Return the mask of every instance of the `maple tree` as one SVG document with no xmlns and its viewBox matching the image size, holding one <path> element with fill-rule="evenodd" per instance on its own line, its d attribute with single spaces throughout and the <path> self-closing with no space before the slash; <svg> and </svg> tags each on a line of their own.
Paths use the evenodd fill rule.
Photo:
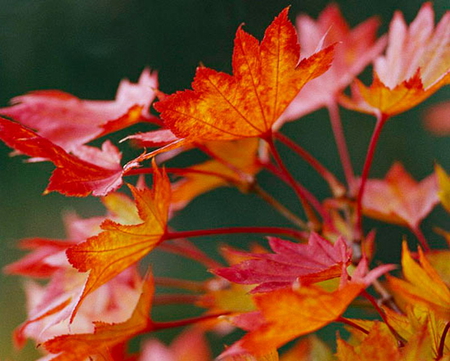
<svg viewBox="0 0 450 361">
<path fill-rule="evenodd" d="M 450 360 L 450 304 L 449 229 L 435 229 L 446 240 L 448 249 L 435 249 L 420 225 L 438 203 L 450 215 L 450 177 L 444 168 L 436 164 L 434 173 L 417 182 L 398 161 L 381 180 L 369 177 L 379 136 L 388 119 L 419 104 L 450 81 L 450 12 L 446 12 L 435 28 L 432 3 L 424 3 L 414 21 L 408 26 L 399 11 L 393 17 L 387 36 L 376 37 L 378 21 L 372 18 L 351 30 L 336 5 L 327 6 L 316 22 L 303 14 L 297 19 L 299 34 L 288 18 L 289 8 L 283 9 L 267 28 L 260 42 L 240 26 L 236 32 L 232 62 L 232 75 L 201 66 L 197 68 L 191 90 L 182 90 L 168 96 L 158 89 L 157 73 L 145 69 L 137 82 L 121 81 L 114 101 L 83 100 L 61 91 L 39 91 L 14 98 L 11 106 L 0 109 L 0 139 L 18 155 L 28 156 L 32 162 L 50 161 L 55 167 L 44 193 L 57 192 L 70 197 L 99 196 L 106 210 L 105 215 L 84 219 L 72 214 L 65 219 L 67 239 L 30 238 L 19 244 L 30 253 L 5 268 L 4 272 L 26 277 L 27 319 L 13 332 L 16 345 L 21 348 L 29 338 L 36 342 L 44 360 L 165 361 L 212 360 L 215 355 L 208 345 L 206 334 L 233 334 L 238 327 L 246 333 L 218 354 L 220 361 L 381 360 Z M 181 217 L 189 203 L 208 192 L 227 186 L 264 201 L 291 225 L 257 225 L 182 230 L 174 229 L 172 217 Z M 345 182 L 284 133 L 285 124 L 324 106 L 328 109 Z M 356 111 L 376 115 L 377 121 L 359 177 L 353 167 L 338 109 L 339 104 Z M 400 265 L 383 264 L 373 248 L 382 242 L 376 232 L 365 227 L 365 216 L 409 228 L 417 247 L 417 253 L 403 239 Z M 158 268 L 145 272 L 144 258 L 167 252 L 199 265 L 206 271 L 202 281 L 158 276 Z M 282 144 L 315 170 L 329 187 L 329 198 L 319 199 L 314 186 L 293 175 L 278 148 Z M 262 236 L 262 242 L 240 249 L 219 244 L 217 259 L 206 253 L 197 245 L 198 238 L 212 242 L 218 234 L 229 236 L 242 233 Z M 293 210 L 264 188 L 262 174 L 288 186 L 302 210 Z M 161 320 L 156 307 L 180 303 L 198 309 L 193 317 Z M 109 139 L 102 139 L 101 149 L 89 143 L 140 122 L 149 127 L 144 133 L 128 134 L 117 146 Z M 165 163 L 190 150 L 202 152 L 206 160 L 182 167 L 168 167 Z M 313 334 L 333 323 L 346 327 L 346 334 L 337 336 L 335 345 L 328 345 Z M 439 113 L 448 111 L 448 103 L 430 113 L 429 128 L 448 132 L 449 125 Z M 156 339 L 156 330 L 185 328 L 169 347 Z M 139 148 L 142 154 L 123 163 L 119 147 L 128 143 Z M 372 85 L 367 87 L 355 77 L 372 63 L 374 72 Z M 366 318 L 354 319 L 348 311 L 357 308 L 365 310 Z M 161 293 L 163 287 L 175 288 L 177 292 Z M 344 94 L 349 85 L 353 95 Z"/>
</svg>

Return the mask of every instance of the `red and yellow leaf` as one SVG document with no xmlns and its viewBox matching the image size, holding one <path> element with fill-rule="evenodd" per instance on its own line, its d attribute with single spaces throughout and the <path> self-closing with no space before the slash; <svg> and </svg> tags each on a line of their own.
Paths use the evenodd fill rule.
<svg viewBox="0 0 450 361">
<path fill-rule="evenodd" d="M 435 172 L 437 177 L 439 189 L 438 194 L 440 200 L 445 209 L 450 213 L 450 177 L 442 167 L 436 164 L 435 168 Z"/>
<path fill-rule="evenodd" d="M 332 353 L 329 347 L 314 334 L 300 340 L 294 347 L 281 356 L 281 361 L 332 361 L 333 357 Z"/>
<path fill-rule="evenodd" d="M 428 88 L 425 89 L 422 82 L 419 70 L 413 77 L 400 83 L 393 88 L 390 88 L 381 81 L 376 73 L 374 72 L 373 81 L 369 88 L 361 82 L 355 79 L 355 84 L 352 88 L 352 92 L 353 100 L 345 96 L 341 96 L 341 104 L 350 109 L 375 115 L 378 111 L 387 116 L 393 116 L 409 110 L 424 101 L 444 85 L 450 83 L 450 73 L 439 81 Z"/>
<path fill-rule="evenodd" d="M 327 48 L 298 63 L 300 51 L 294 26 L 288 20 L 288 8 L 285 8 L 267 29 L 261 43 L 255 38 L 240 28 L 236 33 L 232 63 L 233 76 L 204 67 L 198 67 L 192 86 L 193 90 L 180 91 L 155 104 L 155 108 L 160 112 L 166 126 L 172 130 L 176 136 L 194 141 L 211 140 L 228 140 L 251 137 L 264 137 L 270 133 L 274 123 L 305 84 L 310 80 L 320 75 L 327 70 L 331 63 L 333 55 L 333 46 Z"/>
<path fill-rule="evenodd" d="M 280 289 L 267 293 L 254 295 L 255 302 L 261 313 L 262 323 L 245 335 L 242 339 L 232 346 L 224 354 L 231 353 L 236 350 L 245 350 L 256 355 L 262 355 L 298 337 L 315 331 L 336 320 L 365 287 L 363 283 L 347 283 L 344 287 L 333 292 L 328 292 L 321 288 L 314 285 L 301 287 L 297 290 L 289 289 Z M 246 313 L 235 318 L 237 325 L 243 321 L 245 323 Z"/>
<path fill-rule="evenodd" d="M 420 305 L 431 310 L 445 320 L 450 320 L 450 291 L 439 275 L 426 258 L 423 252 L 419 248 L 419 263 L 414 261 L 404 241 L 402 255 L 402 267 L 404 280 L 390 276 L 388 276 L 388 282 L 395 299 L 399 304 L 404 306 L 408 304 Z"/>
<path fill-rule="evenodd" d="M 355 346 L 352 345 L 338 338 L 337 345 L 337 357 L 339 361 L 364 361 L 368 360 L 373 361 L 383 361 L 387 360 L 394 361 L 398 361 L 402 360 L 397 341 L 386 325 L 378 321 L 371 329 L 368 335 L 364 337 L 361 343 Z"/>
<path fill-rule="evenodd" d="M 57 169 L 53 172 L 45 192 L 56 191 L 69 196 L 86 196 L 91 193 L 96 196 L 101 196 L 117 189 L 122 183 L 122 176 L 127 169 L 135 166 L 131 163 L 124 168 L 120 165 L 121 155 L 117 148 L 108 141 L 104 142 L 101 149 L 85 146 L 78 147 L 76 155 L 69 154 L 64 149 L 23 126 L 19 124 L 0 117 L 0 139 L 14 149 L 31 157 L 51 161 Z"/>
<path fill-rule="evenodd" d="M 151 321 L 149 314 L 151 309 L 154 290 L 153 278 L 149 277 L 144 282 L 141 296 L 130 318 L 124 322 L 115 324 L 111 323 L 94 322 L 95 328 L 94 333 L 72 334 L 62 335 L 45 342 L 43 345 L 48 352 L 58 355 L 51 359 L 51 361 L 77 361 L 84 360 L 93 356 L 102 356 L 106 359 L 110 359 L 109 354 L 110 348 L 116 345 L 127 342 L 133 337 L 146 330 L 151 327 Z"/>
<path fill-rule="evenodd" d="M 94 290 L 111 279 L 130 266 L 134 264 L 154 249 L 165 233 L 170 202 L 170 184 L 166 174 L 155 168 L 153 189 L 137 189 L 130 185 L 136 204 L 137 210 L 142 223 L 129 225 L 120 224 L 108 219 L 103 222 L 101 226 L 103 232 L 90 238 L 85 242 L 69 248 L 66 253 L 72 265 L 81 272 L 90 271 L 89 276 L 78 306 L 85 297 Z"/>
</svg>

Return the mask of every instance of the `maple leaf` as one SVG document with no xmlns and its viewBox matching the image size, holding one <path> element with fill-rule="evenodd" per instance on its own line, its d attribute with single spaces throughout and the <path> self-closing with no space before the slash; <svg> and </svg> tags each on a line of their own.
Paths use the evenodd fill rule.
<svg viewBox="0 0 450 361">
<path fill-rule="evenodd" d="M 268 253 L 245 254 L 248 259 L 243 262 L 228 268 L 213 269 L 214 273 L 232 282 L 242 284 L 259 284 L 251 293 L 272 291 L 278 288 L 290 287 L 295 281 L 301 284 L 314 283 L 341 276 L 350 262 L 351 256 L 351 251 L 342 237 L 338 239 L 334 245 L 325 239 L 316 234 L 312 233 L 307 244 L 300 244 L 276 238 L 269 237 L 269 245 L 276 254 Z"/>
<path fill-rule="evenodd" d="M 129 126 L 150 116 L 148 109 L 155 96 L 154 90 L 158 87 L 156 73 L 151 73 L 149 69 L 145 69 L 140 76 L 138 83 L 134 84 L 125 79 L 121 81 L 114 101 L 100 101 L 82 100 L 70 94 L 56 90 L 36 91 L 12 99 L 13 106 L 0 109 L 0 114 L 10 117 L 24 125 L 33 129 L 41 136 L 60 146 L 68 152 L 75 151 L 81 145 L 85 144 L 94 139 L 109 133 Z"/>
<path fill-rule="evenodd" d="M 450 288 L 450 262 L 447 261 L 450 259 L 450 250 L 433 250 L 426 253 L 426 258 L 439 275 L 444 283 Z"/>
<path fill-rule="evenodd" d="M 419 359 L 437 359 L 436 356 L 440 351 L 442 339 L 445 334 L 445 329 L 448 321 L 441 319 L 432 309 L 419 304 L 406 304 L 406 314 L 395 312 L 386 307 L 382 307 L 385 313 L 386 319 L 389 324 L 407 344 L 404 350 L 407 353 L 413 355 L 425 353 L 434 356 L 434 358 L 430 357 L 413 357 L 406 359 L 413 361 Z M 450 339 L 445 338 L 445 353 L 450 354 Z"/>
<path fill-rule="evenodd" d="M 314 334 L 300 340 L 294 347 L 281 356 L 281 361 L 312 361 L 316 360 L 325 361 L 332 361 L 333 359 L 332 353 L 328 346 L 315 335 Z"/>
<path fill-rule="evenodd" d="M 417 16 L 408 29 L 401 13 L 397 11 L 390 25 L 388 38 L 388 45 L 385 56 L 378 57 L 374 62 L 374 78 L 371 86 L 367 87 L 359 81 L 355 81 L 352 90 L 353 99 L 343 96 L 341 100 L 342 105 L 352 109 L 364 112 L 377 114 L 380 112 L 386 116 L 396 115 L 415 106 L 430 96 L 443 86 L 450 82 L 450 12 L 447 11 L 435 29 L 434 26 L 434 14 L 431 2 L 426 2 L 421 8 Z"/>
<path fill-rule="evenodd" d="M 339 338 L 337 341 L 337 358 L 341 361 L 361 361 L 365 360 L 378 361 L 390 360 L 395 361 L 400 361 L 401 357 L 397 342 L 397 341 L 386 325 L 380 322 L 376 322 L 370 330 L 369 334 L 363 338 L 363 340 L 360 344 L 353 346 L 344 341 Z"/>
<path fill-rule="evenodd" d="M 65 251 L 69 246 L 76 243 L 64 240 L 54 240 L 39 238 L 31 238 L 20 241 L 19 248 L 29 250 L 34 250 L 33 252 L 27 255 L 20 260 L 12 263 L 4 267 L 3 271 L 8 274 L 20 275 L 38 278 L 45 278 L 50 276 L 56 272 L 59 268 L 59 265 L 48 260 L 49 257 L 53 258 L 54 254 Z"/>
<path fill-rule="evenodd" d="M 142 292 L 137 304 L 130 318 L 124 322 L 120 323 L 114 323 L 94 322 L 95 328 L 94 333 L 71 334 L 61 335 L 47 341 L 43 344 L 44 348 L 50 353 L 58 355 L 50 359 L 52 361 L 75 361 L 84 360 L 91 356 L 100 355 L 109 360 L 109 349 L 114 346 L 128 341 L 133 337 L 144 331 L 148 330 L 151 326 L 152 322 L 149 317 L 149 313 L 151 308 L 154 289 L 153 279 L 148 276 L 143 284 Z"/>
<path fill-rule="evenodd" d="M 268 27 L 261 43 L 240 27 L 236 33 L 232 63 L 233 76 L 204 67 L 198 67 L 192 86 L 193 90 L 178 91 L 155 104 L 155 108 L 160 112 L 166 126 L 178 137 L 194 141 L 211 140 L 228 140 L 251 137 L 264 137 L 271 133 L 272 126 L 288 105 L 306 83 L 326 71 L 330 65 L 333 55 L 333 46 L 327 48 L 298 63 L 299 57 L 299 47 L 294 26 L 288 20 L 288 7 L 280 13 Z"/>
<path fill-rule="evenodd" d="M 246 352 L 256 355 L 263 355 L 298 337 L 315 331 L 336 320 L 365 287 L 362 283 L 349 282 L 340 289 L 330 293 L 315 285 L 303 286 L 297 289 L 285 288 L 266 293 L 257 294 L 253 296 L 259 312 L 254 312 L 237 316 L 232 321 L 237 325 L 251 325 L 251 331 L 222 354 L 226 356 Z"/>
<path fill-rule="evenodd" d="M 102 196 L 120 187 L 122 183 L 122 177 L 125 171 L 138 165 L 132 162 L 124 167 L 120 166 L 121 155 L 116 147 L 108 141 L 103 142 L 102 149 L 86 146 L 79 146 L 75 155 L 69 154 L 63 148 L 40 136 L 31 130 L 19 124 L 0 117 L 0 139 L 9 146 L 26 155 L 43 160 L 51 161 L 56 167 L 51 177 L 45 193 L 56 191 L 68 196 L 86 196 L 91 193 L 96 196 Z"/>
<path fill-rule="evenodd" d="M 388 276 L 389 285 L 396 301 L 400 304 L 410 304 L 421 305 L 432 310 L 445 320 L 450 320 L 450 291 L 437 272 L 430 264 L 421 250 L 419 248 L 419 263 L 414 261 L 408 249 L 406 242 L 403 242 L 402 255 L 402 268 L 404 280 L 392 276 Z"/>
<path fill-rule="evenodd" d="M 342 15 L 337 4 L 330 4 L 322 11 L 316 21 L 304 14 L 298 16 L 296 22 L 302 54 L 313 54 L 324 36 L 325 44 L 337 43 L 333 62 L 329 70 L 319 77 L 308 82 L 302 90 L 290 104 L 277 123 L 283 120 L 294 120 L 327 105 L 336 99 L 337 95 L 352 82 L 355 77 L 382 51 L 386 43 L 385 36 L 376 41 L 376 32 L 379 25 L 378 18 L 371 18 L 351 29 Z"/>
<path fill-rule="evenodd" d="M 34 339 L 37 343 L 41 343 L 50 338 L 68 331 L 77 332 L 87 332 L 92 330 L 92 319 L 106 321 L 120 321 L 129 317 L 131 311 L 127 305 L 136 301 L 139 295 L 137 289 L 140 278 L 137 274 L 137 268 L 130 267 L 112 280 L 89 295 L 79 310 L 79 316 L 69 326 L 68 321 L 71 314 L 78 303 L 88 276 L 77 271 L 69 264 L 66 254 L 66 249 L 77 244 L 89 237 L 100 232 L 100 224 L 105 220 L 106 216 L 81 219 L 72 213 L 64 219 L 68 240 L 56 240 L 36 238 L 21 241 L 21 247 L 33 251 L 21 259 L 5 267 L 5 272 L 41 278 L 51 277 L 49 282 L 46 286 L 27 280 L 25 287 L 27 298 L 28 317 L 26 321 L 14 331 L 14 341 L 19 346 L 23 346 L 26 338 Z M 101 199 L 108 210 L 108 214 L 113 220 L 131 223 L 140 221 L 134 202 L 125 195 L 118 193 L 112 193 Z"/>
<path fill-rule="evenodd" d="M 417 229 L 422 219 L 426 217 L 428 214 L 438 202 L 436 178 L 433 174 L 419 182 L 416 181 L 408 174 L 400 163 L 396 162 L 390 169 L 384 180 L 370 179 L 367 181 L 365 190 L 362 201 L 363 211 L 366 215 L 390 223 L 394 223 L 408 226 L 412 229 Z"/>
<path fill-rule="evenodd" d="M 154 164 L 154 181 L 152 189 L 138 189 L 129 185 L 134 198 L 141 223 L 128 225 L 117 223 L 107 218 L 101 225 L 102 232 L 82 243 L 68 249 L 66 253 L 71 264 L 81 272 L 90 271 L 83 293 L 72 317 L 73 318 L 78 307 L 85 297 L 90 293 L 113 278 L 121 272 L 138 261 L 155 248 L 166 232 L 166 228 L 170 201 L 170 183 L 165 172 L 160 172 Z"/>
<path fill-rule="evenodd" d="M 449 176 L 442 167 L 436 164 L 435 167 L 435 173 L 437 177 L 438 181 L 439 188 L 438 195 L 441 202 L 445 209 L 450 213 L 450 178 Z"/>
</svg>

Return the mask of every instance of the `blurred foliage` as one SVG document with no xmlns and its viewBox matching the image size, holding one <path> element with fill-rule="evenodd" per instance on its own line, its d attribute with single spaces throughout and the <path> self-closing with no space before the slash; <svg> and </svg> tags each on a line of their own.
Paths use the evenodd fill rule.
<svg viewBox="0 0 450 361">
<path fill-rule="evenodd" d="M 161 90 L 168 93 L 189 87 L 196 67 L 200 63 L 219 70 L 229 71 L 234 35 L 237 27 L 244 22 L 247 31 L 261 38 L 263 30 L 280 10 L 290 4 L 292 21 L 300 11 L 316 17 L 327 4 L 325 0 L 104 0 L 91 1 L 52 0 L 0 0 L 0 106 L 6 106 L 10 98 L 37 89 L 60 89 L 86 99 L 112 99 L 120 79 L 127 77 L 134 81 L 146 65 L 159 72 Z M 8 158 L 8 148 L 0 144 L 0 250 L 2 266 L 18 258 L 21 253 L 14 248 L 18 239 L 35 236 L 59 238 L 64 236 L 60 213 L 75 210 L 85 217 L 103 213 L 102 208 L 97 199 L 67 199 L 57 194 L 40 197 L 52 168 L 48 163 L 24 165 L 21 158 Z M 434 138 L 422 131 L 421 114 L 428 105 L 449 96 L 449 89 L 444 89 L 418 109 L 406 113 L 388 124 L 381 138 L 372 175 L 382 177 L 395 159 L 400 159 L 415 177 L 422 178 L 431 172 L 434 159 L 449 170 L 448 139 Z M 196 200 L 182 216 L 175 219 L 176 226 L 185 229 L 244 223 L 252 216 L 262 223 L 271 215 L 252 198 L 247 204 L 244 196 L 228 188 Z M 18 278 L 1 275 L 0 283 L 0 359 L 29 360 L 37 355 L 30 343 L 24 351 L 13 351 L 11 332 L 25 317 L 25 303 Z M 320 111 L 286 127 L 292 136 L 342 177 L 326 112 Z M 385 32 L 394 11 L 400 9 L 408 21 L 413 19 L 423 1 L 417 0 L 347 0 L 338 2 L 350 24 L 354 25 L 373 15 L 379 15 L 383 24 L 381 30 Z M 368 117 L 344 111 L 342 115 L 356 169 L 360 170 L 374 121 Z M 387 260 L 395 261 L 400 249 L 400 239 L 405 230 L 389 227 L 378 233 L 392 248 L 392 253 L 386 253 Z M 306 184 L 317 184 L 317 176 L 295 160 L 287 160 Z M 448 5 L 448 0 L 435 0 L 434 6 L 439 20 Z M 438 222 L 439 212 L 435 212 L 425 226 Z M 292 196 L 281 194 L 280 198 L 290 205 Z M 267 182 L 267 187 L 279 192 L 279 185 Z M 217 247 L 211 243 L 207 248 Z"/>
</svg>

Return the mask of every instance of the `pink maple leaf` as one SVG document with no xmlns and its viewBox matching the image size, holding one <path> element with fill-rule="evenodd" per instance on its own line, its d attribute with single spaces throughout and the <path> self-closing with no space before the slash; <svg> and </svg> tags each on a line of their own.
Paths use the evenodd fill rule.
<svg viewBox="0 0 450 361">
<path fill-rule="evenodd" d="M 439 201 L 437 183 L 434 174 L 426 178 L 419 182 L 411 177 L 400 163 L 395 163 L 391 168 L 384 179 L 368 179 L 362 203 L 364 213 L 368 216 L 388 222 L 407 226 L 414 230 L 417 229 L 420 223 L 428 214 Z"/>
<path fill-rule="evenodd" d="M 266 292 L 291 286 L 294 282 L 307 283 L 313 283 L 341 276 L 350 262 L 351 252 L 342 236 L 334 244 L 312 232 L 308 244 L 300 244 L 276 238 L 269 238 L 269 244 L 274 253 L 241 253 L 249 259 L 227 268 L 221 268 L 213 270 L 214 273 L 232 282 L 242 284 L 259 284 L 251 293 Z"/>
<path fill-rule="evenodd" d="M 336 4 L 331 4 L 324 10 L 316 21 L 306 15 L 299 15 L 296 22 L 303 56 L 307 56 L 315 52 L 318 45 L 324 36 L 326 44 L 337 43 L 333 62 L 329 70 L 319 77 L 308 82 L 282 115 L 279 121 L 293 120 L 327 105 L 346 87 L 350 84 L 353 80 L 383 49 L 386 42 L 384 37 L 376 41 L 376 32 L 380 22 L 374 17 L 366 20 L 351 30 Z"/>
<path fill-rule="evenodd" d="M 79 146 L 108 133 L 127 127 L 150 116 L 148 109 L 155 97 L 155 90 L 158 85 L 156 73 L 151 73 L 149 69 L 145 69 L 139 79 L 138 83 L 132 83 L 124 78 L 119 85 L 115 100 L 111 101 L 85 100 L 80 99 L 70 94 L 57 90 L 36 91 L 12 99 L 13 106 L 0 109 L 0 113 L 13 119 L 35 130 L 38 134 L 63 148 L 68 152 L 76 150 Z"/>
</svg>

